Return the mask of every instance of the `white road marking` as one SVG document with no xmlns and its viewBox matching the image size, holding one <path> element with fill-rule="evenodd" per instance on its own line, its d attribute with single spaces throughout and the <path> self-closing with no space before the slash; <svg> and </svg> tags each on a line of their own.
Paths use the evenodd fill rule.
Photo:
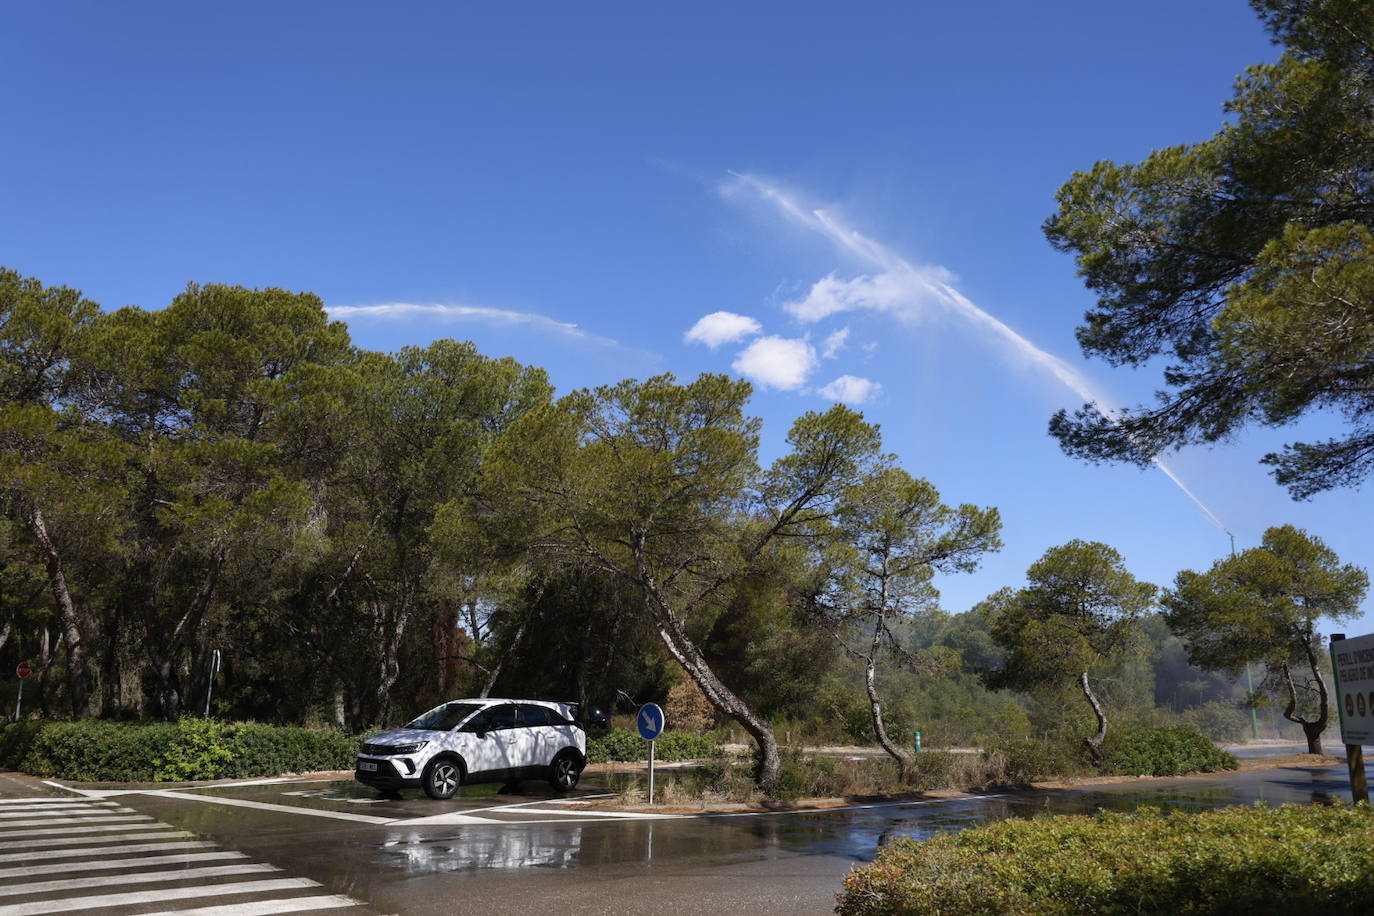
<svg viewBox="0 0 1374 916">
<path fill-rule="evenodd" d="M 118 803 L 107 801 L 65 800 L 61 803 L 45 805 L 39 804 L 30 804 L 10 806 L 0 809 L 0 817 L 18 816 L 16 812 L 27 812 L 36 811 L 40 812 L 59 811 L 73 809 L 90 810 L 94 807 L 104 810 L 117 807 Z"/>
<path fill-rule="evenodd" d="M 0 827 L 7 826 L 19 819 L 35 819 L 39 818 L 50 819 L 77 817 L 86 818 L 97 816 L 115 814 L 130 814 L 137 813 L 130 809 L 122 807 L 111 808 L 107 807 L 95 808 L 87 806 L 69 808 L 65 807 L 36 811 L 16 811 L 8 810 L 0 813 Z"/>
<path fill-rule="evenodd" d="M 122 854 L 137 852 L 156 852 L 213 848 L 215 844 L 207 841 L 187 840 L 183 841 L 125 844 L 102 846 L 79 846 L 69 849 L 47 849 L 40 853 L 36 853 L 31 849 L 25 852 L 0 854 L 0 863 L 17 862 L 27 862 L 40 858 L 44 861 L 67 858 L 77 858 L 114 852 Z M 50 841 L 45 845 L 66 845 L 92 842 L 90 838 L 82 838 L 76 840 Z M 187 836 L 191 834 L 168 834 L 168 836 L 183 835 Z M 30 847 L 38 844 L 21 844 Z"/>
<path fill-rule="evenodd" d="M 144 914 L 144 916 L 273 916 L 284 913 L 361 906 L 360 902 L 344 896 L 323 895 L 317 896 L 292 898 L 186 909 Z"/>
<path fill-rule="evenodd" d="M 48 865 L 38 865 L 0 869 L 0 879 L 38 876 L 48 874 L 61 874 L 79 871 L 115 870 L 174 864 L 192 864 L 197 862 L 221 860 L 246 859 L 248 855 L 233 851 L 215 851 L 211 852 L 190 853 L 117 859 L 108 859 L 74 863 L 70 862 Z M 122 854 L 128 850 L 123 847 L 114 847 L 103 851 Z"/>
<path fill-rule="evenodd" d="M 391 824 L 395 819 L 309 808 L 204 795 L 198 795 L 169 790 L 155 791 L 143 792 L 151 796 L 258 809 L 301 815 L 322 817 L 377 824 Z"/>
<path fill-rule="evenodd" d="M 32 797 L 20 797 L 0 799 L 0 806 L 23 804 L 46 803 L 60 803 L 71 802 L 73 799 L 69 797 L 53 796 L 34 796 Z M 56 784 L 49 783 L 51 786 Z"/>
<path fill-rule="evenodd" d="M 64 836 L 83 834 L 111 833 L 126 830 L 167 830 L 169 825 L 154 822 L 152 818 L 147 818 L 148 823 L 136 823 L 95 826 L 71 827 L 58 831 L 14 831 L 0 832 L 0 838 L 23 837 L 33 837 L 36 833 L 57 832 Z M 34 840 L 17 843 L 0 842 L 0 848 L 12 848 L 19 846 L 57 844 L 56 840 Z M 111 839 L 106 837 L 89 837 L 78 841 L 83 842 L 100 839 Z"/>
<path fill-rule="evenodd" d="M 115 816 L 60 817 L 0 822 L 4 828 L 27 827 L 41 828 L 36 831 L 16 831 L 7 829 L 0 833 L 0 837 L 10 837 L 27 835 L 37 832 L 69 832 L 61 828 L 79 824 L 84 825 L 96 824 L 107 825 L 119 824 L 121 829 L 131 822 L 152 821 L 151 816 L 141 815 L 119 815 Z"/>
<path fill-rule="evenodd" d="M 192 887 L 168 888 L 126 893 L 93 895 L 44 901 L 36 901 L 0 906 L 0 916 L 37 916 L 41 914 L 93 909 L 102 909 L 160 902 L 170 900 L 319 887 L 319 883 L 309 879 L 299 878 L 283 878 Z"/>
<path fill-rule="evenodd" d="M 87 888 L 186 880 L 196 881 L 202 878 L 277 872 L 282 871 L 275 866 L 260 864 L 238 865 L 176 869 L 124 875 L 100 876 L 84 876 L 78 879 L 26 883 L 0 886 L 0 896 L 7 896 L 46 893 L 56 891 L 69 891 Z"/>
</svg>

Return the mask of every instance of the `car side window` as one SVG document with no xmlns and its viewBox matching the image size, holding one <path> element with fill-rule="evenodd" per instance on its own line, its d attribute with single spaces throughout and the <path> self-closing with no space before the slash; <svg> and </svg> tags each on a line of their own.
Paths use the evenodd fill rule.
<svg viewBox="0 0 1374 916">
<path fill-rule="evenodd" d="M 466 733 L 483 732 L 490 730 L 490 716 L 491 710 L 487 709 L 477 714 L 462 726 L 461 731 Z"/>
<path fill-rule="evenodd" d="M 488 719 L 487 730 L 495 730 L 513 728 L 520 724 L 517 708 L 514 704 L 506 704 L 487 711 Z"/>
<path fill-rule="evenodd" d="M 521 723 L 526 726 L 541 726 L 563 724 L 550 708 L 528 704 L 521 704 L 519 708 Z"/>
</svg>

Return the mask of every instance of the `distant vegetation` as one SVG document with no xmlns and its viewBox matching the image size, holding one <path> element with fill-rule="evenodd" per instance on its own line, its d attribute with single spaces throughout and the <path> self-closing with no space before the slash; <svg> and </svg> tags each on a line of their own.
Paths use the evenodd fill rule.
<svg viewBox="0 0 1374 916">
<path fill-rule="evenodd" d="M 1107 725 L 1192 725 L 1218 740 L 1242 736 L 1249 702 L 1234 680 L 1242 655 L 1215 656 L 1193 629 L 1182 644 L 1156 609 L 1154 587 L 1134 580 L 1110 546 L 1075 541 L 1046 553 L 1022 590 L 1004 589 L 962 615 L 940 609 L 932 574 L 968 572 L 1001 543 L 995 508 L 945 504 L 934 487 L 899 468 L 873 426 L 843 406 L 797 418 L 787 453 L 767 469 L 756 464 L 759 422 L 747 416 L 748 383 L 707 375 L 684 385 L 667 376 L 553 398 L 543 371 L 481 356 L 470 344 L 445 341 L 388 355 L 359 350 L 313 295 L 194 285 L 162 311 L 103 311 L 71 290 L 0 272 L 0 658 L 35 662 L 24 700 L 31 714 L 175 721 L 206 706 L 220 719 L 328 726 L 354 734 L 403 719 L 453 696 L 510 694 L 575 699 L 625 711 L 648 699 L 667 703 L 670 723 L 728 732 L 757 746 L 754 778 L 767 792 L 779 789 L 785 745 L 880 742 L 914 784 L 928 779 L 910 750 L 917 729 L 928 746 L 987 745 L 1020 739 L 1085 741 L 1098 754 Z M 1283 667 L 1303 648 L 1269 644 L 1252 658 L 1286 675 L 1268 680 L 1300 712 L 1322 667 Z M 1364 583 L 1351 573 L 1346 604 L 1308 605 L 1306 623 L 1348 612 Z M 1274 611 L 1287 605 L 1258 584 L 1246 600 Z M 1322 554 L 1320 542 L 1287 528 L 1283 543 Z M 1190 578 L 1169 607 L 1180 621 L 1196 590 Z M 214 770 L 194 754 L 157 772 Z M 224 659 L 210 699 L 212 649 Z M 250 726 L 225 726 L 236 740 L 250 740 Z M 66 759 L 56 730 L 49 760 Z"/>
</svg>

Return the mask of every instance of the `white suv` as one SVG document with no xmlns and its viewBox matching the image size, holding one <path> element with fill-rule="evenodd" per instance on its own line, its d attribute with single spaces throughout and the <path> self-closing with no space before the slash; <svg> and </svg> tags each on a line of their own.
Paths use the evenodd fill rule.
<svg viewBox="0 0 1374 916">
<path fill-rule="evenodd" d="M 458 699 L 432 709 L 401 728 L 375 735 L 362 744 L 354 778 L 389 795 L 403 788 L 422 787 L 431 798 L 448 799 L 463 783 L 514 782 L 524 779 L 547 779 L 559 792 L 573 789 L 586 762 L 586 736 L 576 704 L 506 699 Z"/>
</svg>

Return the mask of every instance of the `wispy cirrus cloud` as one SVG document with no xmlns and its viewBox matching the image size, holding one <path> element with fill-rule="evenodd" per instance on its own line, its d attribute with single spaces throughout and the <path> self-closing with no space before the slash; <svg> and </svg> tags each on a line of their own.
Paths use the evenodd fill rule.
<svg viewBox="0 0 1374 916">
<path fill-rule="evenodd" d="M 750 317 L 726 311 L 717 311 L 701 317 L 684 335 L 684 341 L 702 343 L 713 349 L 727 343 L 734 343 L 762 332 L 762 327 L 758 321 Z"/>
<path fill-rule="evenodd" d="M 512 327 L 523 326 L 539 332 L 600 345 L 621 347 L 617 340 L 589 332 L 575 324 L 560 321 L 541 314 L 482 306 L 410 303 L 398 302 L 363 306 L 328 306 L 327 310 L 331 317 L 341 320 L 371 319 L 399 321 L 404 320 L 425 320 L 450 323 L 469 323 Z"/>
<path fill-rule="evenodd" d="M 1057 380 L 1111 421 L 1118 410 L 1083 374 L 1058 357 L 1042 349 L 997 318 L 980 308 L 955 288 L 951 273 L 941 267 L 914 265 L 888 247 L 860 233 L 826 211 L 805 206 L 794 195 L 759 177 L 734 172 L 719 188 L 726 198 L 747 194 L 766 201 L 791 222 L 823 236 L 859 262 L 867 264 L 875 273 L 843 279 L 833 272 L 817 281 L 805 297 L 783 306 L 800 321 L 808 324 L 836 314 L 855 311 L 885 312 L 908 321 L 916 320 L 936 309 L 966 321 L 987 334 L 1014 357 Z M 1152 461 L 1221 531 L 1227 528 L 1165 462 L 1157 457 Z"/>
<path fill-rule="evenodd" d="M 829 359 L 834 359 L 844 347 L 851 331 L 847 326 L 828 335 L 822 345 L 822 358 Z"/>
</svg>

